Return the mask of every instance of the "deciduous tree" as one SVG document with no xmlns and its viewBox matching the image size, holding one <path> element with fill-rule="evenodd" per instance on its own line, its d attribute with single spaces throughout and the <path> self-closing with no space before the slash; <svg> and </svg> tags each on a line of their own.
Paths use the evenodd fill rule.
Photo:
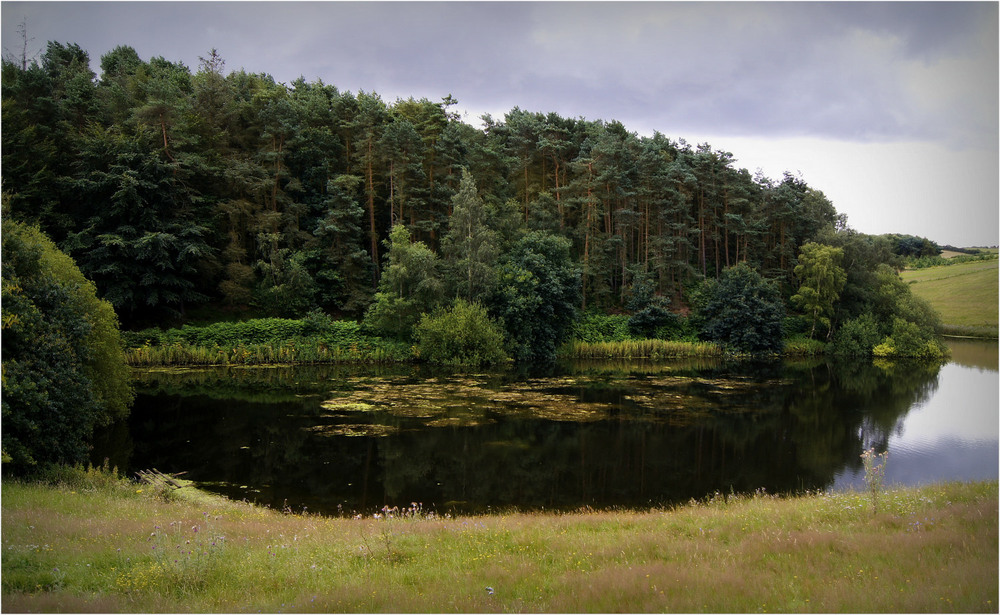
<svg viewBox="0 0 1000 615">
<path fill-rule="evenodd" d="M 2 447 L 20 473 L 48 463 L 81 463 L 87 459 L 88 445 L 94 427 L 127 415 L 133 396 L 122 352 L 117 320 L 112 306 L 96 297 L 96 290 L 69 258 L 38 230 L 3 218 L 2 233 L 3 424 Z"/>
<path fill-rule="evenodd" d="M 831 331 L 831 319 L 834 313 L 834 305 L 846 281 L 846 273 L 840 266 L 843 256 L 843 250 L 822 244 L 811 242 L 803 245 L 794 272 L 800 283 L 799 291 L 791 297 L 792 303 L 799 307 L 811 320 L 810 339 L 814 338 L 817 323 L 821 324 Z"/>
</svg>

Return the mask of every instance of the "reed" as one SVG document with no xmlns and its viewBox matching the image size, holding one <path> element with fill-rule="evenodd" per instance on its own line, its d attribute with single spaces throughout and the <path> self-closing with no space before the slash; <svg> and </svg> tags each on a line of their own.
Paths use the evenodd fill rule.
<svg viewBox="0 0 1000 615">
<path fill-rule="evenodd" d="M 824 355 L 827 351 L 827 344 L 817 339 L 811 339 L 803 335 L 797 335 L 785 340 L 783 354 L 788 357 L 816 357 Z"/>
<path fill-rule="evenodd" d="M 672 341 L 656 339 L 644 339 L 604 342 L 587 342 L 576 340 L 571 341 L 562 348 L 560 354 L 561 358 L 586 360 L 601 359 L 613 360 L 632 359 L 655 360 L 694 357 L 720 357 L 724 355 L 723 349 L 718 345 L 706 342 Z"/>
<path fill-rule="evenodd" d="M 145 344 L 139 347 L 125 349 L 125 362 L 134 367 L 171 366 L 202 366 L 261 365 L 298 363 L 302 364 L 323 363 L 382 363 L 411 361 L 413 357 L 412 348 L 405 344 L 382 340 L 378 340 L 359 343 L 333 344 L 318 338 L 296 338 L 269 343 L 203 346 L 189 345 L 178 342 L 156 346 Z"/>
<path fill-rule="evenodd" d="M 671 509 L 590 511 L 565 514 L 529 513 L 443 518 L 416 505 L 360 518 L 329 518 L 262 509 L 220 499 L 200 500 L 155 492 L 147 485 L 80 475 L 53 485 L 5 481 L 3 502 L 2 599 L 7 611 L 196 612 L 512 612 L 997 612 L 997 482 L 935 485 L 886 491 L 874 516 L 864 493 L 814 493 L 798 497 L 718 496 Z"/>
</svg>

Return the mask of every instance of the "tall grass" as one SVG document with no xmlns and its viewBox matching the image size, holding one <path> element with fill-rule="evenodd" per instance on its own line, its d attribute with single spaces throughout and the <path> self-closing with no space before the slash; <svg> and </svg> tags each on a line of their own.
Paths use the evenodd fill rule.
<svg viewBox="0 0 1000 615">
<path fill-rule="evenodd" d="M 127 346 L 125 352 L 126 363 L 134 366 L 251 365 L 283 363 L 379 363 L 408 361 L 413 358 L 413 348 L 408 344 L 363 334 L 358 323 L 351 321 L 335 321 L 321 314 L 312 314 L 300 320 L 271 318 L 232 322 L 220 322 L 201 327 L 187 326 L 166 330 L 150 329 L 122 334 Z"/>
<path fill-rule="evenodd" d="M 786 339 L 783 354 L 790 357 L 817 357 L 826 354 L 829 345 L 818 339 L 811 339 L 804 335 L 799 334 Z"/>
<path fill-rule="evenodd" d="M 5 481 L 3 505 L 2 596 L 5 610 L 13 611 L 382 612 L 663 612 L 997 612 L 997 483 L 949 484 L 886 491 L 878 514 L 872 514 L 864 493 L 815 494 L 794 498 L 718 496 L 672 509 L 620 510 L 566 514 L 534 513 L 445 519 L 425 512 L 416 504 L 407 511 L 385 511 L 376 518 L 329 518 L 281 513 L 222 500 L 191 500 L 149 492 L 143 484 L 73 480 L 53 486 Z"/>
<path fill-rule="evenodd" d="M 323 340 L 301 339 L 269 343 L 206 347 L 185 345 L 178 342 L 162 346 L 145 345 L 124 350 L 126 363 L 135 367 L 213 365 L 260 365 L 286 363 L 381 363 L 410 361 L 413 357 L 413 349 L 407 344 L 381 340 L 376 342 L 330 345 Z"/>
<path fill-rule="evenodd" d="M 589 342 L 574 340 L 563 346 L 560 351 L 560 357 L 568 359 L 606 359 L 610 360 L 629 359 L 646 359 L 653 360 L 692 357 L 721 357 L 725 353 L 719 345 L 705 342 L 671 341 L 655 339 L 644 339 L 604 342 Z"/>
</svg>

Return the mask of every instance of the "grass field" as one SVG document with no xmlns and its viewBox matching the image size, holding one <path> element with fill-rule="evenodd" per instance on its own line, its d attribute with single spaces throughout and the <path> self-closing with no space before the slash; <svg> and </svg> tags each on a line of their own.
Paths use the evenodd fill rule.
<svg viewBox="0 0 1000 615">
<path fill-rule="evenodd" d="M 948 332 L 976 334 L 997 337 L 998 322 L 998 260 L 973 262 L 914 270 L 907 270 L 902 273 L 903 280 L 910 284 L 914 294 L 927 300 L 939 313 Z"/>
<path fill-rule="evenodd" d="M 885 492 L 877 514 L 864 493 L 815 494 L 794 498 L 721 496 L 669 510 L 588 512 L 577 514 L 501 514 L 464 518 L 439 518 L 416 508 L 383 518 L 329 518 L 288 514 L 215 499 L 162 499 L 151 487 L 99 479 L 52 486 L 5 481 L 3 488 L 2 602 L 4 611 L 121 612 L 510 612 L 996 612 L 998 603 L 997 483 L 946 484 Z"/>
</svg>

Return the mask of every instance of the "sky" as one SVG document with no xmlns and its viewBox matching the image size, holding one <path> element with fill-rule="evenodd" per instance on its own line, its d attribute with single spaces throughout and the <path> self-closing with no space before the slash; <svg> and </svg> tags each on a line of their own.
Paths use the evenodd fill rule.
<svg viewBox="0 0 1000 615">
<path fill-rule="evenodd" d="M 121 44 L 133 47 L 145 61 L 159 55 L 197 71 L 200 59 L 216 48 L 230 70 L 265 73 L 286 84 L 299 77 L 336 86 L 340 91 L 375 91 L 388 102 L 411 97 L 437 101 L 451 93 L 465 122 L 478 127 L 484 112 L 499 120 L 512 108 L 591 120 L 616 120 L 640 136 L 658 131 L 671 139 L 733 153 L 737 166 L 779 180 L 787 170 L 826 195 L 854 230 L 868 234 L 905 233 L 960 247 L 997 245 L 1000 228 L 998 2 L 301 2 L 4 2 L 0 2 L 0 40 L 5 58 L 40 55 L 47 41 L 78 44 L 90 54 L 92 69 L 100 75 L 100 57 Z"/>
</svg>

